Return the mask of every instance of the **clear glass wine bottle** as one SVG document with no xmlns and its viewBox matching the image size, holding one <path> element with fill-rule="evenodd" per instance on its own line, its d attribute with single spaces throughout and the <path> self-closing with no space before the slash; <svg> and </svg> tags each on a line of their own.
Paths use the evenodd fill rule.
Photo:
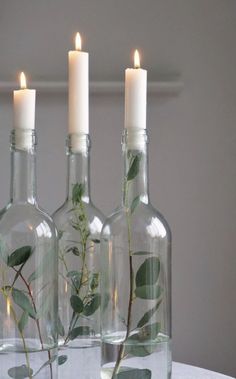
<svg viewBox="0 0 236 379">
<path fill-rule="evenodd" d="M 171 250 L 171 236 L 169 227 L 162 215 L 153 208 L 149 202 L 148 181 L 147 136 L 145 129 L 129 129 L 125 130 L 122 141 L 124 162 L 123 197 L 121 206 L 105 221 L 101 236 L 101 256 L 102 260 L 101 285 L 101 303 L 102 315 L 101 319 L 102 343 L 102 360 L 101 379 L 166 379 L 171 377 Z"/>
<path fill-rule="evenodd" d="M 90 196 L 90 142 L 89 135 L 81 133 L 82 134 L 69 134 L 67 141 L 68 171 L 68 188 L 65 203 L 54 213 L 53 218 L 59 231 L 59 347 L 67 357 L 67 363 L 59 368 L 59 378 L 67 379 L 78 374 L 83 378 L 90 379 L 99 378 L 100 372 L 100 268 L 99 260 L 100 256 L 100 234 L 105 216 L 93 205 Z"/>
<path fill-rule="evenodd" d="M 57 377 L 57 317 L 58 311 L 57 294 L 58 272 L 57 235 L 52 219 L 38 207 L 36 198 L 35 153 L 35 147 L 36 143 L 34 130 L 15 129 L 11 135 L 11 185 L 10 202 L 0 213 L 0 356 L 1 378 L 34 378 L 53 379 Z"/>
</svg>

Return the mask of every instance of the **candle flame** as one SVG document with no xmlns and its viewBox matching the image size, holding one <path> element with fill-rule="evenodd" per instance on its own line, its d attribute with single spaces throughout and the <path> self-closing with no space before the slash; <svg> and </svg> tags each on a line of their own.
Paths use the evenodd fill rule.
<svg viewBox="0 0 236 379">
<path fill-rule="evenodd" d="M 81 37 L 79 32 L 77 32 L 75 38 L 75 48 L 77 51 L 80 50 L 78 51 L 82 50 L 82 42 Z"/>
<path fill-rule="evenodd" d="M 21 72 L 20 77 L 20 85 L 21 89 L 26 89 L 27 87 L 26 77 L 24 73 L 25 72 Z"/>
<path fill-rule="evenodd" d="M 10 300 L 11 299 L 7 298 L 7 315 L 10 316 L 10 312 L 11 306 Z"/>
<path fill-rule="evenodd" d="M 69 292 L 68 291 L 68 285 L 66 280 L 65 282 L 65 293 Z"/>
<path fill-rule="evenodd" d="M 138 50 L 136 49 L 134 53 L 134 68 L 140 68 L 140 56 Z"/>
</svg>

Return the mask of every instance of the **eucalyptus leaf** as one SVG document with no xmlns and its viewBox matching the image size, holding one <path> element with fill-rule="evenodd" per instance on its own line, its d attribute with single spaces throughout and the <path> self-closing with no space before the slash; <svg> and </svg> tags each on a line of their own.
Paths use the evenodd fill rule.
<svg viewBox="0 0 236 379">
<path fill-rule="evenodd" d="M 7 264 L 9 267 L 13 267 L 26 263 L 26 262 L 29 258 L 31 255 L 33 251 L 31 247 L 32 246 L 24 246 L 22 247 L 17 249 L 9 256 L 8 257 Z"/>
<path fill-rule="evenodd" d="M 80 227 L 79 224 L 73 221 L 72 220 L 71 225 L 73 228 L 74 229 L 77 231 L 80 231 Z"/>
<path fill-rule="evenodd" d="M 136 251 L 138 252 L 133 252 L 132 255 L 135 256 L 141 256 L 152 255 L 153 253 L 152 252 L 144 251 Z"/>
<path fill-rule="evenodd" d="M 62 237 L 64 232 L 63 230 L 59 230 L 58 233 L 58 239 L 59 241 Z"/>
<path fill-rule="evenodd" d="M 85 335 L 87 336 L 92 334 L 92 333 L 94 334 L 93 330 L 88 326 L 79 326 L 81 327 L 77 327 L 73 329 L 72 329 L 69 335 L 69 337 L 72 341 L 73 340 L 79 336 L 85 336 Z"/>
<path fill-rule="evenodd" d="M 78 204 L 81 200 L 82 197 L 84 193 L 85 188 L 84 184 L 78 183 L 77 183 L 73 185 L 72 194 L 72 201 L 74 205 Z"/>
<path fill-rule="evenodd" d="M 59 314 L 58 316 L 58 320 L 57 325 L 58 335 L 62 337 L 64 337 L 65 333 L 65 330 L 60 318 Z"/>
<path fill-rule="evenodd" d="M 114 377 L 114 379 L 151 379 L 151 371 L 147 369 L 139 369 L 127 367 L 121 367 L 120 366 L 119 371 Z M 112 378 L 114 368 L 102 368 L 101 373 L 101 378 L 104 379 L 108 379 Z"/>
<path fill-rule="evenodd" d="M 67 355 L 62 355 L 58 357 L 58 365 L 62 365 L 66 362 L 68 358 Z"/>
<path fill-rule="evenodd" d="M 119 373 L 115 375 L 114 379 L 151 379 L 151 371 L 147 369 L 143 369 L 127 368 L 122 368 L 122 366 L 119 370 Z"/>
<path fill-rule="evenodd" d="M 137 325 L 137 327 L 141 327 L 145 325 L 152 317 L 159 307 L 162 301 L 162 300 L 163 299 L 159 300 L 153 308 L 146 312 L 140 320 Z"/>
<path fill-rule="evenodd" d="M 21 333 L 22 332 L 23 332 L 24 329 L 27 324 L 28 320 L 28 318 L 29 316 L 27 311 L 24 311 L 22 314 L 22 315 L 18 323 L 18 327 Z"/>
<path fill-rule="evenodd" d="M 6 292 L 11 291 L 12 287 L 7 285 L 5 287 L 4 285 L 1 289 L 4 291 L 8 291 Z"/>
<path fill-rule="evenodd" d="M 158 257 L 152 257 L 148 258 L 142 263 L 137 272 L 136 275 L 135 282 L 136 280 L 136 286 L 138 287 L 146 285 L 152 285 L 156 283 L 158 279 L 160 271 L 160 261 Z"/>
<path fill-rule="evenodd" d="M 161 288 L 159 285 L 149 286 L 145 285 L 147 286 L 136 287 L 135 292 L 136 296 L 139 298 L 144 299 L 148 299 L 153 300 L 159 298 L 162 292 Z"/>
<path fill-rule="evenodd" d="M 139 167 L 140 159 L 141 159 L 140 155 L 136 155 L 133 160 L 128 171 L 127 176 L 127 181 L 129 181 L 135 178 L 137 175 L 139 171 Z"/>
<path fill-rule="evenodd" d="M 78 277 L 80 278 L 81 274 L 80 272 L 73 270 L 71 271 L 69 271 L 66 276 L 69 278 L 73 278 Z"/>
<path fill-rule="evenodd" d="M 134 211 L 140 202 L 140 196 L 138 196 L 140 195 L 136 196 L 133 200 L 131 204 L 130 209 L 131 214 L 133 214 Z"/>
<path fill-rule="evenodd" d="M 78 248 L 79 247 L 74 246 L 72 247 L 67 248 L 66 253 L 70 253 L 71 252 L 76 256 L 80 256 L 80 252 Z M 76 227 L 77 229 L 77 226 Z"/>
<path fill-rule="evenodd" d="M 130 342 L 132 341 L 133 343 L 125 346 L 125 354 L 129 354 L 138 357 L 145 357 L 151 354 L 156 350 L 157 346 L 157 344 L 155 343 L 138 343 L 138 341 L 136 338 L 136 336 L 132 336 L 131 338 L 130 336 Z"/>
<path fill-rule="evenodd" d="M 13 367 L 8 370 L 8 374 L 11 378 L 18 379 L 22 379 L 31 377 L 33 373 L 33 371 L 32 369 L 27 367 L 26 365 L 21 365 L 23 366 L 17 366 Z"/>
<path fill-rule="evenodd" d="M 92 239 L 90 240 L 96 244 L 99 244 L 100 243 L 100 239 Z"/>
<path fill-rule="evenodd" d="M 140 341 L 147 340 L 147 339 L 150 340 L 156 339 L 157 336 L 160 331 L 161 324 L 159 323 L 161 322 L 156 322 L 151 324 L 150 324 L 143 327 L 139 330 L 139 337 Z"/>
<path fill-rule="evenodd" d="M 89 286 L 90 290 L 93 291 L 99 286 L 99 273 L 92 273 L 90 277 Z"/>
<path fill-rule="evenodd" d="M 88 302 L 84 305 L 84 309 L 83 313 L 85 316 L 89 316 L 96 312 L 96 311 L 100 306 L 101 301 L 101 297 L 100 294 L 96 293 L 91 295 Z"/>
<path fill-rule="evenodd" d="M 79 313 L 81 313 L 82 312 L 84 307 L 83 304 L 83 303 L 79 296 L 75 295 L 72 295 L 70 298 L 70 300 L 71 306 L 74 311 L 74 312 Z"/>
<path fill-rule="evenodd" d="M 41 370 L 50 365 L 57 359 L 57 355 L 55 355 L 52 357 L 41 366 L 38 370 L 33 376 L 34 378 Z"/>
<path fill-rule="evenodd" d="M 17 289 L 13 288 L 12 289 L 12 297 L 15 303 L 16 304 L 22 309 L 28 313 L 29 315 L 30 316 L 35 319 L 36 317 L 36 313 L 32 306 L 28 297 L 21 291 Z"/>
<path fill-rule="evenodd" d="M 156 341 L 155 341 L 160 330 L 160 323 L 157 322 L 143 327 L 136 333 L 132 335 L 127 339 L 125 347 L 125 354 L 130 354 L 134 356 L 140 357 L 144 357 L 149 355 L 155 351 L 157 347 Z"/>
</svg>

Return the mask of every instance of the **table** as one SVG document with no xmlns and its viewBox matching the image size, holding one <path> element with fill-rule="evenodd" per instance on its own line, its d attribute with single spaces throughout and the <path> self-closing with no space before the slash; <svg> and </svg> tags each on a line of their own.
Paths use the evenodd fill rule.
<svg viewBox="0 0 236 379">
<path fill-rule="evenodd" d="M 235 378 L 227 376 L 211 371 L 196 367 L 180 363 L 174 362 L 173 361 L 172 372 L 172 379 L 235 379 Z"/>
</svg>

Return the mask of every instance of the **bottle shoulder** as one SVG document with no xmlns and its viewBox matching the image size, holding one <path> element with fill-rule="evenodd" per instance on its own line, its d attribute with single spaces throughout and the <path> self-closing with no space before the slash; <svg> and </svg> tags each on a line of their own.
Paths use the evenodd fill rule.
<svg viewBox="0 0 236 379">
<path fill-rule="evenodd" d="M 36 205 L 29 203 L 10 203 L 0 211 L 0 232 L 1 234 L 7 231 L 7 233 L 14 232 L 27 232 L 27 231 L 42 235 L 49 236 L 56 238 L 57 234 L 56 228 L 54 223 L 51 217 L 42 209 Z"/>
<path fill-rule="evenodd" d="M 94 234 L 100 233 L 104 222 L 105 221 L 105 217 L 99 209 L 90 201 L 89 203 L 85 202 L 82 202 L 82 207 L 74 206 L 71 202 L 67 201 L 53 213 L 52 217 L 54 221 L 59 232 L 62 231 L 69 231 L 73 232 L 73 226 L 74 222 L 83 222 L 85 221 L 88 225 L 91 233 Z"/>
<path fill-rule="evenodd" d="M 160 237 L 171 239 L 171 231 L 169 226 L 163 215 L 150 204 L 146 204 L 141 201 L 132 212 L 128 212 L 127 208 L 123 206 L 116 208 L 112 214 L 106 218 L 103 227 L 102 232 L 102 236 L 117 235 L 127 232 L 128 219 L 132 228 L 132 233 L 147 234 L 151 237 L 155 238 Z"/>
</svg>

